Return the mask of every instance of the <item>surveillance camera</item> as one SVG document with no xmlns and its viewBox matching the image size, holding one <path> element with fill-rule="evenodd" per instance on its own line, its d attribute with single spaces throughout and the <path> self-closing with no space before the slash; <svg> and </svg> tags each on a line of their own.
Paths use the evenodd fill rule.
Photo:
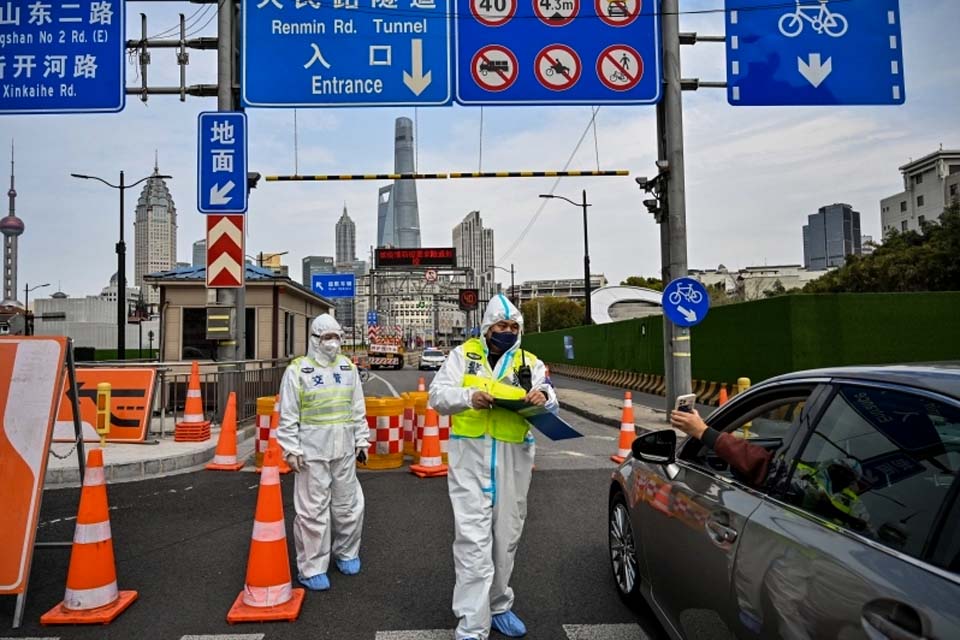
<svg viewBox="0 0 960 640">
<path fill-rule="evenodd" d="M 667 172 L 670 168 L 669 161 L 665 160 L 657 160 L 655 163 L 658 169 L 662 173 Z"/>
<path fill-rule="evenodd" d="M 648 182 L 648 178 L 645 176 L 640 176 L 635 178 L 636 183 L 642 188 L 646 188 Z"/>
<path fill-rule="evenodd" d="M 645 207 L 652 211 L 656 209 L 659 204 L 658 200 L 654 199 L 644 199 L 643 203 Z"/>
</svg>

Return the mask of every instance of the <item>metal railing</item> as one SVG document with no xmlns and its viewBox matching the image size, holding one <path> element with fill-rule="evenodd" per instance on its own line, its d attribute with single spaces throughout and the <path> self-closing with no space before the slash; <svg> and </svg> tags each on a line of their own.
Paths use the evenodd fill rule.
<svg viewBox="0 0 960 640">
<path fill-rule="evenodd" d="M 205 417 L 219 423 L 230 391 L 235 391 L 237 395 L 237 422 L 252 419 L 256 414 L 256 398 L 264 396 L 272 396 L 279 393 L 280 383 L 290 358 L 225 362 L 199 361 L 199 381 Z M 86 367 L 133 368 L 153 368 L 158 372 L 153 404 L 152 416 L 159 419 L 159 429 L 154 421 L 151 431 L 159 431 L 161 437 L 173 432 L 173 427 L 183 414 L 192 366 L 192 362 L 150 362 L 142 361 L 118 361 L 79 362 L 77 366 Z"/>
</svg>

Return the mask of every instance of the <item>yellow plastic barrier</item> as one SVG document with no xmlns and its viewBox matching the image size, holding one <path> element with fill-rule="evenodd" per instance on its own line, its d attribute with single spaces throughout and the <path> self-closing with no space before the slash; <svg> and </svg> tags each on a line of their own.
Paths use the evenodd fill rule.
<svg viewBox="0 0 960 640">
<path fill-rule="evenodd" d="M 276 400 L 274 396 L 257 397 L 256 412 L 257 415 L 256 422 L 257 429 L 256 434 L 255 464 L 259 470 L 263 465 L 263 460 L 269 440 L 271 420 Z"/>
<path fill-rule="evenodd" d="M 404 445 L 402 421 L 404 410 L 404 400 L 400 398 L 383 398 L 369 397 L 365 399 L 367 423 L 370 429 L 370 445 L 366 464 L 358 465 L 367 469 L 389 469 L 400 468 L 403 464 L 404 454 L 403 449 Z"/>
<path fill-rule="evenodd" d="M 99 383 L 97 386 L 97 409 L 96 414 L 97 418 L 96 431 L 100 436 L 100 447 L 106 446 L 106 438 L 109 434 L 111 429 L 111 407 L 112 385 L 109 383 Z"/>
</svg>

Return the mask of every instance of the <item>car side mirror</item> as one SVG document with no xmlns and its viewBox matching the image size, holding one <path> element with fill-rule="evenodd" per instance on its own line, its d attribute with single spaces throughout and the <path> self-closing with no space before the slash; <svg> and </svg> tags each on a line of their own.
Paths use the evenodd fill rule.
<svg viewBox="0 0 960 640">
<path fill-rule="evenodd" d="M 647 433 L 636 438 L 632 444 L 632 453 L 635 458 L 645 462 L 664 465 L 671 464 L 675 461 L 677 437 L 675 431 L 671 429 L 663 429 Z"/>
</svg>

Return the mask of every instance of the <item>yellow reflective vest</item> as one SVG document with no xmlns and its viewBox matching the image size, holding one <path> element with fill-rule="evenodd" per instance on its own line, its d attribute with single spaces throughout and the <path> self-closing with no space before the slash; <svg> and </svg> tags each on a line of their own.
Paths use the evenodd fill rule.
<svg viewBox="0 0 960 640">
<path fill-rule="evenodd" d="M 314 384 L 313 378 L 317 376 L 322 383 L 324 374 L 328 378 L 332 378 L 334 372 L 338 370 L 340 365 L 349 366 L 352 372 L 353 366 L 349 359 L 342 355 L 338 355 L 337 359 L 327 367 L 323 367 L 308 356 L 302 356 L 294 359 L 287 367 L 295 368 L 298 373 L 300 412 L 300 426 L 319 426 L 348 423 L 352 422 L 353 391 L 354 377 L 350 376 L 350 384 L 332 384 L 332 379 L 322 384 Z"/>
<path fill-rule="evenodd" d="M 470 409 L 452 416 L 452 431 L 455 436 L 476 438 L 488 433 L 495 439 L 513 443 L 522 443 L 530 427 L 527 421 L 515 412 L 498 407 L 480 410 Z M 496 399 L 517 400 L 524 398 L 527 392 L 523 388 L 497 380 L 488 363 L 485 347 L 480 339 L 474 338 L 464 343 L 463 349 L 467 364 L 462 383 L 463 387 L 487 392 Z M 535 355 L 525 351 L 522 357 L 519 349 L 512 354 L 513 361 L 500 370 L 508 371 L 513 377 L 525 361 L 528 366 L 533 367 L 536 362 Z"/>
</svg>

